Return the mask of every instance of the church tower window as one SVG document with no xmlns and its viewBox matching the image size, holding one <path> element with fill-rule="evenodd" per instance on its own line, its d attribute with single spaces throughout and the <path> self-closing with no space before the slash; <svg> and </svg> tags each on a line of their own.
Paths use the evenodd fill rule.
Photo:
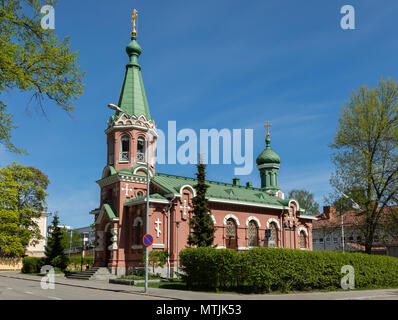
<svg viewBox="0 0 398 320">
<path fill-rule="evenodd" d="M 111 137 L 109 143 L 109 164 L 112 165 L 114 164 L 114 142 L 113 137 Z"/>
<path fill-rule="evenodd" d="M 144 162 L 145 160 L 145 139 L 143 137 L 139 137 L 137 141 L 137 161 L 140 162 Z"/>
<path fill-rule="evenodd" d="M 257 247 L 258 245 L 258 228 L 256 223 L 253 220 L 249 222 L 248 226 L 248 230 L 249 246 L 252 247 Z"/>
<path fill-rule="evenodd" d="M 130 140 L 128 135 L 124 135 L 121 139 L 120 160 L 123 161 L 127 161 L 129 160 L 130 148 Z"/>
</svg>

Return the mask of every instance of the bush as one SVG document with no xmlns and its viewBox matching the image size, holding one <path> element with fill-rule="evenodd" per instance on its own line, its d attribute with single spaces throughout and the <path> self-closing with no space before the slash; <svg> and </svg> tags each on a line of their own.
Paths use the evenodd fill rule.
<svg viewBox="0 0 398 320">
<path fill-rule="evenodd" d="M 250 292 L 266 292 L 277 291 L 288 292 L 292 290 L 324 289 L 333 290 L 341 288 L 341 280 L 344 275 L 340 272 L 343 265 L 353 265 L 355 272 L 355 288 L 398 287 L 398 259 L 393 257 L 369 255 L 360 253 L 348 253 L 317 251 L 308 251 L 274 248 L 257 248 L 242 252 L 226 249 L 204 248 L 188 248 L 180 251 L 180 258 L 182 269 L 182 278 L 190 289 L 223 289 Z"/>
<path fill-rule="evenodd" d="M 59 255 L 61 256 L 58 256 L 53 259 L 52 258 L 51 264 L 54 268 L 58 268 L 63 271 L 66 269 L 69 264 L 69 259 L 68 257 L 64 255 Z"/>
<path fill-rule="evenodd" d="M 80 270 L 81 266 L 81 257 L 79 256 L 71 256 L 69 260 L 69 263 L 67 269 L 70 270 Z M 87 256 L 83 258 L 83 271 L 87 265 L 91 268 L 93 266 L 94 260 L 93 256 Z"/>
<path fill-rule="evenodd" d="M 40 273 L 41 267 L 45 265 L 45 261 L 43 258 L 33 257 L 24 257 L 23 260 L 23 265 L 22 270 L 21 268 L 22 273 Z"/>
</svg>

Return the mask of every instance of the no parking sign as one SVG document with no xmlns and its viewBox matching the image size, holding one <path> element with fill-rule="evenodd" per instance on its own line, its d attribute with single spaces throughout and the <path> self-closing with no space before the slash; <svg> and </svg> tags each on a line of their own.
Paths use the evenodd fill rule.
<svg viewBox="0 0 398 320">
<path fill-rule="evenodd" d="M 145 236 L 144 234 L 143 240 L 143 244 L 148 247 L 152 245 L 153 243 L 153 238 L 150 234 L 146 234 Z"/>
</svg>

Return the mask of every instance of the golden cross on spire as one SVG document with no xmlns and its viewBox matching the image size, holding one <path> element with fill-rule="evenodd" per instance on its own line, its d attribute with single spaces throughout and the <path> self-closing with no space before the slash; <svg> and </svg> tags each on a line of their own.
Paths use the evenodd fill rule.
<svg viewBox="0 0 398 320">
<path fill-rule="evenodd" d="M 266 125 L 263 127 L 267 129 L 267 138 L 269 135 L 269 129 L 272 125 L 267 121 Z"/>
<path fill-rule="evenodd" d="M 135 21 L 137 17 L 137 12 L 135 8 L 133 11 L 132 19 L 133 27 L 132 35 L 135 36 L 136 36 L 137 33 L 135 27 L 136 23 L 135 25 Z"/>
</svg>

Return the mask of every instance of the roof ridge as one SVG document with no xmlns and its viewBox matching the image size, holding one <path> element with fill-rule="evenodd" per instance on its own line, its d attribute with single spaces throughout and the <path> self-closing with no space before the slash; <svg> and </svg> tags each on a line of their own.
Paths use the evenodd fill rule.
<svg viewBox="0 0 398 320">
<path fill-rule="evenodd" d="M 266 194 L 267 194 L 267 192 L 260 188 L 250 187 L 249 187 L 242 185 L 236 185 L 232 183 L 228 183 L 219 181 L 209 180 L 205 180 L 205 182 L 207 182 L 219 184 L 227 186 L 237 187 L 242 188 L 247 190 L 248 189 L 261 191 Z M 186 179 L 197 180 L 196 178 L 187 177 L 178 175 L 162 173 L 157 172 L 154 176 L 159 175 L 168 176 Z"/>
</svg>

